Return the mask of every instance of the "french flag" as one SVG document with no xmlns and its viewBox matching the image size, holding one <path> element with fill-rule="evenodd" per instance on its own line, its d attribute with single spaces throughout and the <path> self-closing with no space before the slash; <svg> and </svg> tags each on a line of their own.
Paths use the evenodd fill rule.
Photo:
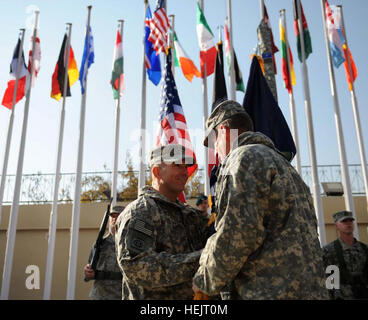
<svg viewBox="0 0 368 320">
<path fill-rule="evenodd" d="M 19 74 L 19 78 L 17 88 L 15 88 L 17 72 L 18 63 L 18 59 L 21 42 L 19 38 L 16 47 L 14 51 L 13 56 L 10 67 L 10 78 L 8 82 L 8 85 L 3 98 L 2 103 L 6 108 L 12 109 L 13 103 L 14 90 L 16 90 L 16 95 L 15 104 L 23 98 L 29 87 L 29 72 L 25 63 L 24 56 L 24 52 L 22 51 L 21 59 L 19 69 L 20 67 Z"/>
</svg>

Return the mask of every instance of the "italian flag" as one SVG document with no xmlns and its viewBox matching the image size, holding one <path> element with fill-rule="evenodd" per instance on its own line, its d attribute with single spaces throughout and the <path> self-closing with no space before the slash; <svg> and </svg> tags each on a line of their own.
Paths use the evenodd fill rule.
<svg viewBox="0 0 368 320">
<path fill-rule="evenodd" d="M 200 58 L 201 72 L 201 76 L 203 79 L 204 71 L 204 67 L 206 64 L 206 74 L 207 76 L 211 75 L 214 71 L 217 51 L 215 45 L 214 36 L 205 18 L 201 9 L 200 8 L 199 3 L 197 3 L 197 28 L 196 26 L 197 31 L 198 41 L 200 49 Z"/>
<path fill-rule="evenodd" d="M 175 66 L 180 66 L 185 77 L 191 82 L 194 76 L 199 77 L 201 76 L 201 74 L 193 62 L 188 56 L 182 47 L 177 37 L 176 33 L 174 33 L 174 37 L 175 59 Z"/>
<path fill-rule="evenodd" d="M 285 29 L 282 22 L 282 20 L 280 17 L 279 26 L 280 30 L 281 48 L 281 56 L 282 62 L 281 60 L 282 68 L 282 77 L 284 81 L 284 85 L 285 87 L 288 91 L 290 94 L 292 91 L 292 86 L 295 86 L 296 82 L 294 69 L 293 64 L 293 59 L 291 51 L 287 40 L 285 36 Z M 290 61 L 290 65 L 288 65 L 287 52 L 288 49 Z"/>
<path fill-rule="evenodd" d="M 117 32 L 116 44 L 114 50 L 114 55 L 113 59 L 112 72 L 111 83 L 113 91 L 114 99 L 118 99 L 119 95 L 122 96 L 124 91 L 124 85 L 123 62 L 123 55 L 122 38 L 120 34 L 119 29 Z"/>
</svg>

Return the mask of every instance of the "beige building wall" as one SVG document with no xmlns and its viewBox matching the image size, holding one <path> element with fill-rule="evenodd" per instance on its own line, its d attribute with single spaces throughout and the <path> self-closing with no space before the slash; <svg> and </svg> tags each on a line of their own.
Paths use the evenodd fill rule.
<svg viewBox="0 0 368 320">
<path fill-rule="evenodd" d="M 48 242 L 47 240 L 51 207 L 50 203 L 45 205 L 30 205 L 20 206 L 12 273 L 11 278 L 9 299 L 42 299 L 43 295 Z M 96 239 L 99 227 L 106 209 L 106 203 L 83 203 L 81 206 L 77 269 L 77 277 L 75 295 L 75 299 L 87 299 L 93 282 L 83 282 L 83 269 L 87 261 L 91 247 Z M 71 217 L 72 209 L 72 204 L 60 204 L 58 208 L 57 228 L 51 299 L 66 299 Z M 322 197 L 325 219 L 327 242 L 335 241 L 337 234 L 331 217 L 334 212 L 345 209 L 343 197 Z M 368 217 L 366 203 L 366 197 L 354 197 L 360 240 L 368 244 Z M 10 206 L 4 206 L 0 228 L 0 272 L 2 276 L 6 246 L 6 231 L 8 227 Z M 26 273 L 26 268 L 31 265 L 38 266 L 40 273 L 40 288 L 31 290 L 26 288 L 26 279 L 32 275 Z M 195 199 L 191 199 L 188 203 L 194 206 Z M 1 275 L 0 284 L 2 279 Z"/>
</svg>

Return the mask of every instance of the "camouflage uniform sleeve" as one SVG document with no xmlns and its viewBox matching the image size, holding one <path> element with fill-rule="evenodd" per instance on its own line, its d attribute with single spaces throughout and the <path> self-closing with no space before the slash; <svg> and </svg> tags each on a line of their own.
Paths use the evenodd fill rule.
<svg viewBox="0 0 368 320">
<path fill-rule="evenodd" d="M 265 237 L 265 231 L 263 225 L 263 211 L 260 206 L 264 201 L 268 201 L 272 174 L 268 169 L 262 168 L 262 164 L 249 162 L 238 163 L 234 160 L 228 174 L 220 179 L 219 184 L 216 188 L 217 204 L 218 211 L 216 225 L 216 233 L 209 238 L 200 259 L 200 266 L 194 278 L 194 284 L 202 291 L 211 296 L 218 294 L 224 286 L 230 283 L 240 271 L 250 254 L 255 252 L 259 248 L 263 242 Z"/>
<path fill-rule="evenodd" d="M 175 254 L 171 254 L 167 252 L 158 252 L 155 243 L 156 231 L 151 221 L 142 218 L 146 215 L 132 213 L 124 211 L 125 219 L 121 222 L 116 239 L 117 256 L 119 265 L 123 272 L 124 276 L 127 280 L 135 285 L 149 289 L 176 285 L 185 282 L 190 281 L 197 268 L 200 255 L 200 251 L 196 251 L 189 253 Z"/>
</svg>

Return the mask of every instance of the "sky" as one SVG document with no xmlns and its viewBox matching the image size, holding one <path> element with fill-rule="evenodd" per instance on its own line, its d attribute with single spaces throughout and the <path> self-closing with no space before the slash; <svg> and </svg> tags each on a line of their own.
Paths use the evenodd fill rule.
<svg viewBox="0 0 368 320">
<path fill-rule="evenodd" d="M 60 50 L 67 23 L 72 23 L 71 42 L 79 69 L 82 57 L 88 5 L 92 5 L 91 26 L 94 39 L 95 63 L 90 67 L 88 75 L 83 164 L 83 172 L 104 171 L 105 167 L 111 170 L 113 166 L 115 103 L 110 83 L 113 53 L 119 18 L 124 20 L 123 48 L 124 56 L 125 95 L 121 99 L 119 158 L 118 170 L 126 170 L 127 152 L 132 155 L 134 168 L 138 169 L 139 134 L 141 106 L 143 50 L 144 1 L 113 0 L 97 1 L 46 0 L 32 1 L 19 0 L 15 1 L 0 1 L 0 99 L 4 94 L 9 76 L 9 66 L 18 37 L 20 28 L 26 28 L 24 49 L 27 62 L 35 8 L 40 10 L 39 33 L 41 44 L 41 69 L 31 95 L 23 170 L 24 174 L 55 173 L 61 102 L 50 98 L 51 78 Z M 303 0 L 303 5 L 312 40 L 313 51 L 307 61 L 310 82 L 311 102 L 317 158 L 317 165 L 338 165 L 340 161 L 327 61 L 320 0 Z M 368 145 L 368 72 L 368 62 L 366 58 L 368 27 L 366 16 L 368 5 L 367 0 L 331 0 L 330 5 L 342 4 L 349 46 L 358 69 L 355 87 L 360 115 L 365 151 Z M 296 41 L 293 29 L 292 0 L 265 0 L 276 44 L 280 48 L 279 24 L 280 9 L 286 9 L 288 37 L 293 55 L 296 80 L 294 91 L 301 160 L 303 167 L 310 164 L 302 81 L 301 66 L 297 58 Z M 251 62 L 250 57 L 257 45 L 257 28 L 260 22 L 260 8 L 258 0 L 232 0 L 233 43 L 246 86 Z M 195 77 L 191 83 L 183 76 L 180 69 L 176 68 L 175 77 L 180 99 L 200 167 L 203 167 L 203 113 L 202 80 Z M 67 97 L 64 138 L 61 167 L 62 174 L 76 172 L 81 102 L 81 91 L 79 81 L 71 87 L 72 97 Z M 175 30 L 182 45 L 199 69 L 199 50 L 196 31 L 196 0 L 167 0 L 168 14 L 175 14 Z M 343 65 L 335 73 L 348 164 L 360 164 L 359 152 L 352 108 Z M 156 87 L 147 79 L 147 133 L 148 149 L 154 144 L 158 120 L 161 84 Z M 24 98 L 15 107 L 14 125 L 7 174 L 16 174 L 23 118 Z M 227 0 L 204 0 L 204 13 L 217 41 L 219 25 L 223 25 L 227 14 Z M 291 129 L 288 93 L 281 78 L 281 52 L 275 54 L 278 72 L 276 77 L 279 105 Z M 2 167 L 9 122 L 10 110 L 0 105 L 0 164 Z M 207 78 L 209 110 L 212 96 L 213 75 Z M 244 94 L 237 91 L 237 101 L 242 103 Z M 156 1 L 150 0 L 152 12 Z"/>
</svg>

